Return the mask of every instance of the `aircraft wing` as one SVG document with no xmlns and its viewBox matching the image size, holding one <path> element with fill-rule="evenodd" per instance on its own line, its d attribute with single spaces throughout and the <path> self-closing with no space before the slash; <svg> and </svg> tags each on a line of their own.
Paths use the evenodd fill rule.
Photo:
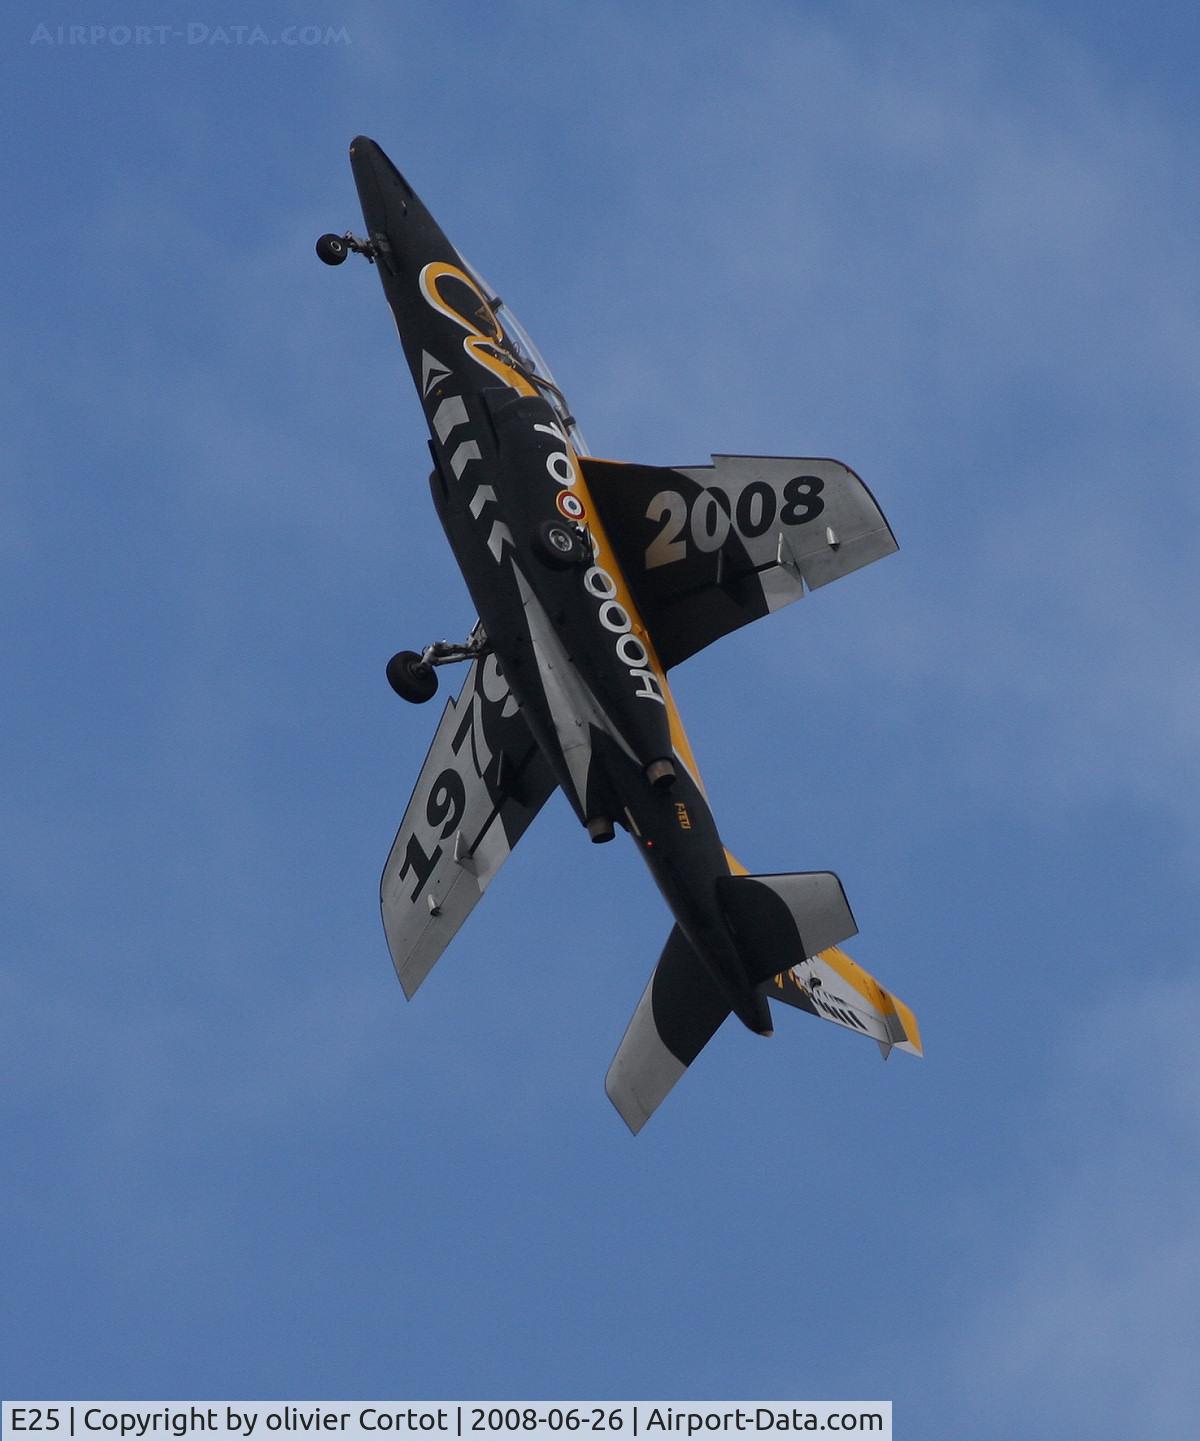
<svg viewBox="0 0 1200 1441">
<path fill-rule="evenodd" d="M 710 467 L 662 468 L 580 457 L 587 487 L 632 589 L 664 667 L 671 668 L 725 634 L 897 549 L 890 527 L 866 486 L 852 470 L 835 460 L 716 455 Z"/>
<path fill-rule="evenodd" d="M 393 962 L 406 996 L 411 998 L 557 783 L 502 676 L 494 655 L 473 661 L 458 698 L 448 701 L 380 880 L 382 917 Z"/>
</svg>

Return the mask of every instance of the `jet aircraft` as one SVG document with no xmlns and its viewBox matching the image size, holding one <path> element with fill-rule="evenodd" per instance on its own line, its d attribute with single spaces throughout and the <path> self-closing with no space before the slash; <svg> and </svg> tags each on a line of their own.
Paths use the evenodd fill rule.
<svg viewBox="0 0 1200 1441">
<path fill-rule="evenodd" d="M 606 1092 L 631 1130 L 638 1131 L 730 1013 L 763 1037 L 773 1034 L 770 1001 L 781 1002 L 876 1040 L 885 1058 L 893 1048 L 922 1054 L 914 1013 L 839 948 L 857 929 L 840 881 L 830 872 L 752 875 L 723 844 L 667 678 L 669 671 L 716 639 L 896 550 L 890 526 L 859 476 L 836 460 L 714 454 L 709 465 L 665 468 L 591 457 L 560 388 L 510 309 L 452 245 L 402 175 L 374 141 L 358 136 L 349 151 L 367 234 L 322 235 L 316 253 L 331 266 L 362 254 L 379 274 L 430 431 L 432 499 L 480 618 L 463 643 L 436 642 L 392 657 L 387 678 L 401 697 L 419 703 L 435 695 L 439 667 L 464 662 L 467 679 L 445 709 L 383 873 L 380 898 L 386 938 L 401 986 L 410 999 L 553 790 L 560 787 L 593 843 L 610 841 L 619 827 L 630 835 L 673 915 L 674 926 L 607 1073 Z"/>
</svg>

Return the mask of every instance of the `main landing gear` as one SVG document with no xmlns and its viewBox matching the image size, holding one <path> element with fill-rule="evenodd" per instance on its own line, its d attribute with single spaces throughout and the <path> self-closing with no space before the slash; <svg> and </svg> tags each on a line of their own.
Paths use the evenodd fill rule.
<svg viewBox="0 0 1200 1441">
<path fill-rule="evenodd" d="M 481 625 L 477 623 L 464 643 L 459 644 L 442 641 L 433 642 L 421 652 L 403 651 L 397 653 L 389 660 L 386 670 L 388 682 L 397 695 L 412 703 L 423 703 L 431 699 L 438 689 L 437 666 L 472 660 L 489 653 L 490 648 Z"/>
<path fill-rule="evenodd" d="M 534 533 L 532 545 L 544 563 L 555 569 L 564 569 L 580 567 L 591 560 L 591 549 L 580 527 L 574 524 L 558 520 L 551 520 L 543 523 Z"/>
<path fill-rule="evenodd" d="M 315 245 L 316 254 L 327 265 L 333 266 L 342 264 L 351 252 L 365 255 L 369 262 L 373 264 L 377 254 L 377 247 L 373 241 L 359 238 L 348 231 L 342 235 L 328 233 L 320 236 Z"/>
</svg>

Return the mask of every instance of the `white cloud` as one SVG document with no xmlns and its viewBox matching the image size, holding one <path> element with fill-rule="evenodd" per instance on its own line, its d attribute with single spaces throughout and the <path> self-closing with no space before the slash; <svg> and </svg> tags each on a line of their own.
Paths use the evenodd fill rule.
<svg viewBox="0 0 1200 1441">
<path fill-rule="evenodd" d="M 1200 1241 L 1194 1199 L 1200 1179 L 1200 1085 L 1193 1052 L 1200 1015 L 1200 982 L 1144 983 L 1132 957 L 1128 992 L 1083 1010 L 1073 1028 L 1053 1106 L 1032 1118 L 1023 1157 L 1028 1175 L 1022 1200 L 998 1217 L 993 1198 L 979 1197 L 979 1220 L 994 1225 L 993 1282 L 974 1298 L 975 1319 L 956 1344 L 954 1362 L 963 1390 L 963 1408 L 978 1419 L 970 1434 L 1119 1437 L 1191 1435 L 1200 1406 L 1194 1344 L 1200 1322 Z"/>
</svg>

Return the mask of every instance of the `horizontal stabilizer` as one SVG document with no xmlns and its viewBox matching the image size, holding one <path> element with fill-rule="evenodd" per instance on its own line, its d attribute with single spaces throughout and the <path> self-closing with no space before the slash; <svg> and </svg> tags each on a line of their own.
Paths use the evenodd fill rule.
<svg viewBox="0 0 1200 1441">
<path fill-rule="evenodd" d="M 918 1023 L 912 1011 L 840 948 L 838 943 L 858 932 L 839 879 L 830 872 L 769 875 L 733 875 L 717 880 L 719 900 L 735 936 L 747 980 L 762 987 L 765 995 L 877 1040 L 885 1059 L 894 1047 L 919 1056 L 923 1053 Z"/>
<path fill-rule="evenodd" d="M 672 931 L 607 1074 L 605 1084 L 606 1093 L 632 1132 L 638 1132 L 729 1014 L 729 1005 L 677 925 Z"/>
<path fill-rule="evenodd" d="M 875 1039 L 886 1059 L 893 1046 L 921 1057 L 923 1050 L 919 1028 L 913 1012 L 840 948 L 832 947 L 776 976 L 764 989 L 768 996 Z"/>
<path fill-rule="evenodd" d="M 839 878 L 831 872 L 721 877 L 717 881 L 718 898 L 735 937 L 744 972 L 750 984 L 755 986 L 789 969 L 800 959 L 820 952 L 856 934 L 858 930 Z"/>
</svg>

